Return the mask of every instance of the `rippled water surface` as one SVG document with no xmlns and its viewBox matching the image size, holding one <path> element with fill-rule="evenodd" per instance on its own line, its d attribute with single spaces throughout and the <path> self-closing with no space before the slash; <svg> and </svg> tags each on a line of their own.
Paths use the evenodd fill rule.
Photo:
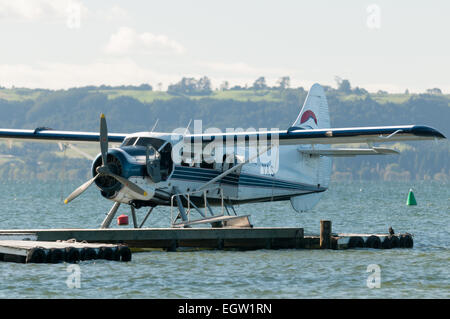
<svg viewBox="0 0 450 319">
<path fill-rule="evenodd" d="M 333 183 L 313 211 L 300 214 L 293 211 L 289 202 L 244 205 L 237 208 L 239 214 L 251 214 L 251 221 L 256 226 L 274 226 L 303 227 L 306 234 L 318 234 L 320 219 L 332 219 L 333 232 L 386 232 L 390 225 L 398 232 L 411 232 L 414 236 L 414 248 L 385 250 L 359 249 L 338 251 L 298 250 L 219 251 L 209 250 L 182 252 L 166 252 L 158 251 L 135 253 L 131 262 L 88 261 L 79 263 L 80 288 L 69 288 L 67 282 L 71 274 L 69 264 L 28 264 L 0 263 L 0 298 L 450 298 L 450 222 L 450 184 L 439 182 L 423 181 L 419 182 L 371 182 Z M 0 184 L 1 229 L 54 228 L 97 228 L 112 204 L 100 196 L 98 190 L 93 187 L 69 205 L 63 205 L 61 197 L 77 187 L 77 183 L 24 182 L 8 183 Z M 162 208 L 154 212 L 147 222 L 148 227 L 167 227 L 170 221 L 170 209 Z M 367 277 L 373 273 L 367 272 L 367 266 L 377 264 L 380 268 L 381 288 L 367 288 Z M 408 189 L 413 187 L 418 204 L 415 208 L 405 206 Z M 137 217 L 142 219 L 146 211 L 141 208 Z M 127 208 L 122 207 L 117 214 L 128 213 Z"/>
</svg>

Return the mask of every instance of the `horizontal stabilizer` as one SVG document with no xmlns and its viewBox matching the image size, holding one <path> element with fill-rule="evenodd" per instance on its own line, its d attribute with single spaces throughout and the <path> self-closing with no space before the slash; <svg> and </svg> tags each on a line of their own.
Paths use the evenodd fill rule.
<svg viewBox="0 0 450 319">
<path fill-rule="evenodd" d="M 358 148 L 344 148 L 322 149 L 298 149 L 299 152 L 304 154 L 317 155 L 336 157 L 349 157 L 359 155 L 385 155 L 400 154 L 395 150 L 387 148 L 374 147 L 366 149 Z"/>
</svg>

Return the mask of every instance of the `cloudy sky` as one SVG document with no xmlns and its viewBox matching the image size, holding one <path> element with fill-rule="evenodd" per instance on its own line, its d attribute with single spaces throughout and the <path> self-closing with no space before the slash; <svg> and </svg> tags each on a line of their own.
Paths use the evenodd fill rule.
<svg viewBox="0 0 450 319">
<path fill-rule="evenodd" d="M 366 88 L 370 91 L 385 90 L 392 92 L 403 92 L 406 88 L 415 93 L 437 87 L 450 94 L 450 18 L 450 2 L 445 0 L 419 1 L 381 1 L 347 0 L 343 1 L 247 0 L 243 1 L 183 0 L 148 1 L 64 0 L 0 0 L 0 86 L 60 89 L 78 86 L 107 84 L 113 85 L 149 83 L 156 88 L 159 82 L 164 88 L 185 76 L 194 77 L 208 76 L 217 88 L 224 79 L 232 85 L 251 85 L 258 76 L 265 76 L 271 86 L 282 76 L 290 76 L 292 86 L 308 87 L 315 82 L 335 86 L 335 76 L 349 79 L 352 85 Z"/>
</svg>

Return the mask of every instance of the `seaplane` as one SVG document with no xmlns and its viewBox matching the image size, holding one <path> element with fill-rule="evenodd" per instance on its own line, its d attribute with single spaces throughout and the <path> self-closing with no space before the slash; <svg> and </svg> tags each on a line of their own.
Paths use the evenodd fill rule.
<svg viewBox="0 0 450 319">
<path fill-rule="evenodd" d="M 385 155 L 398 154 L 396 150 L 374 145 L 381 143 L 446 139 L 443 134 L 431 127 L 419 125 L 331 128 L 328 104 L 323 88 L 315 83 L 310 89 L 297 118 L 285 129 L 251 129 L 222 132 L 218 130 L 194 130 L 193 134 L 186 128 L 168 133 L 160 132 L 108 133 L 106 115 L 100 114 L 100 132 L 80 132 L 55 130 L 43 127 L 34 130 L 0 129 L 0 138 L 10 140 L 54 142 L 68 146 L 80 143 L 100 143 L 100 152 L 92 161 L 92 178 L 73 191 L 64 201 L 68 205 L 95 183 L 102 196 L 114 204 L 99 227 L 108 228 L 121 204 L 130 205 L 134 228 L 141 228 L 155 207 L 170 206 L 172 227 L 191 227 L 202 224 L 209 224 L 213 227 L 252 227 L 247 216 L 238 216 L 233 206 L 249 203 L 279 201 L 290 201 L 293 209 L 298 212 L 312 210 L 329 186 L 333 157 L 365 155 Z M 148 210 L 140 225 L 137 223 L 136 210 L 146 206 Z M 197 212 L 199 216 L 193 218 L 191 212 Z"/>
</svg>

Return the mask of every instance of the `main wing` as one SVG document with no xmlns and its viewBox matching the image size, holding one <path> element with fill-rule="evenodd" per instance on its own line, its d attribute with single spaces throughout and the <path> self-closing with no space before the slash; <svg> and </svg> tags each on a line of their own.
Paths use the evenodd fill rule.
<svg viewBox="0 0 450 319">
<path fill-rule="evenodd" d="M 32 141 L 53 142 L 82 143 L 99 142 L 100 137 L 100 133 L 96 132 L 63 131 L 49 129 L 47 128 L 38 128 L 34 130 L 6 129 L 0 129 L 0 138 L 8 140 Z M 128 134 L 116 133 L 110 133 L 108 136 L 108 141 L 112 143 L 121 143 Z"/>
<path fill-rule="evenodd" d="M 364 127 L 346 128 L 311 129 L 304 129 L 292 127 L 287 130 L 242 132 L 217 134 L 190 134 L 184 136 L 184 143 L 194 143 L 199 142 L 206 144 L 213 142 L 225 145 L 229 143 L 241 146 L 256 142 L 262 144 L 266 142 L 279 145 L 324 144 L 380 143 L 404 141 L 446 139 L 444 135 L 435 129 L 427 126 L 409 125 L 403 126 Z M 8 129 L 0 129 L 0 139 L 27 141 L 57 142 L 76 143 L 86 143 L 99 142 L 100 134 L 96 132 L 62 131 L 43 128 L 39 128 L 34 130 Z M 110 143 L 120 143 L 125 139 L 128 134 L 120 133 L 108 133 L 108 139 Z"/>
<path fill-rule="evenodd" d="M 411 125 L 403 126 L 358 127 L 350 128 L 305 129 L 296 127 L 292 127 L 287 130 L 242 132 L 217 134 L 197 134 L 187 135 L 183 138 L 185 143 L 192 143 L 201 142 L 205 144 L 212 142 L 218 143 L 240 145 L 247 145 L 252 142 L 264 143 L 265 141 L 281 145 L 322 144 L 380 143 L 423 140 L 446 139 L 444 135 L 435 129 L 427 126 Z"/>
</svg>

